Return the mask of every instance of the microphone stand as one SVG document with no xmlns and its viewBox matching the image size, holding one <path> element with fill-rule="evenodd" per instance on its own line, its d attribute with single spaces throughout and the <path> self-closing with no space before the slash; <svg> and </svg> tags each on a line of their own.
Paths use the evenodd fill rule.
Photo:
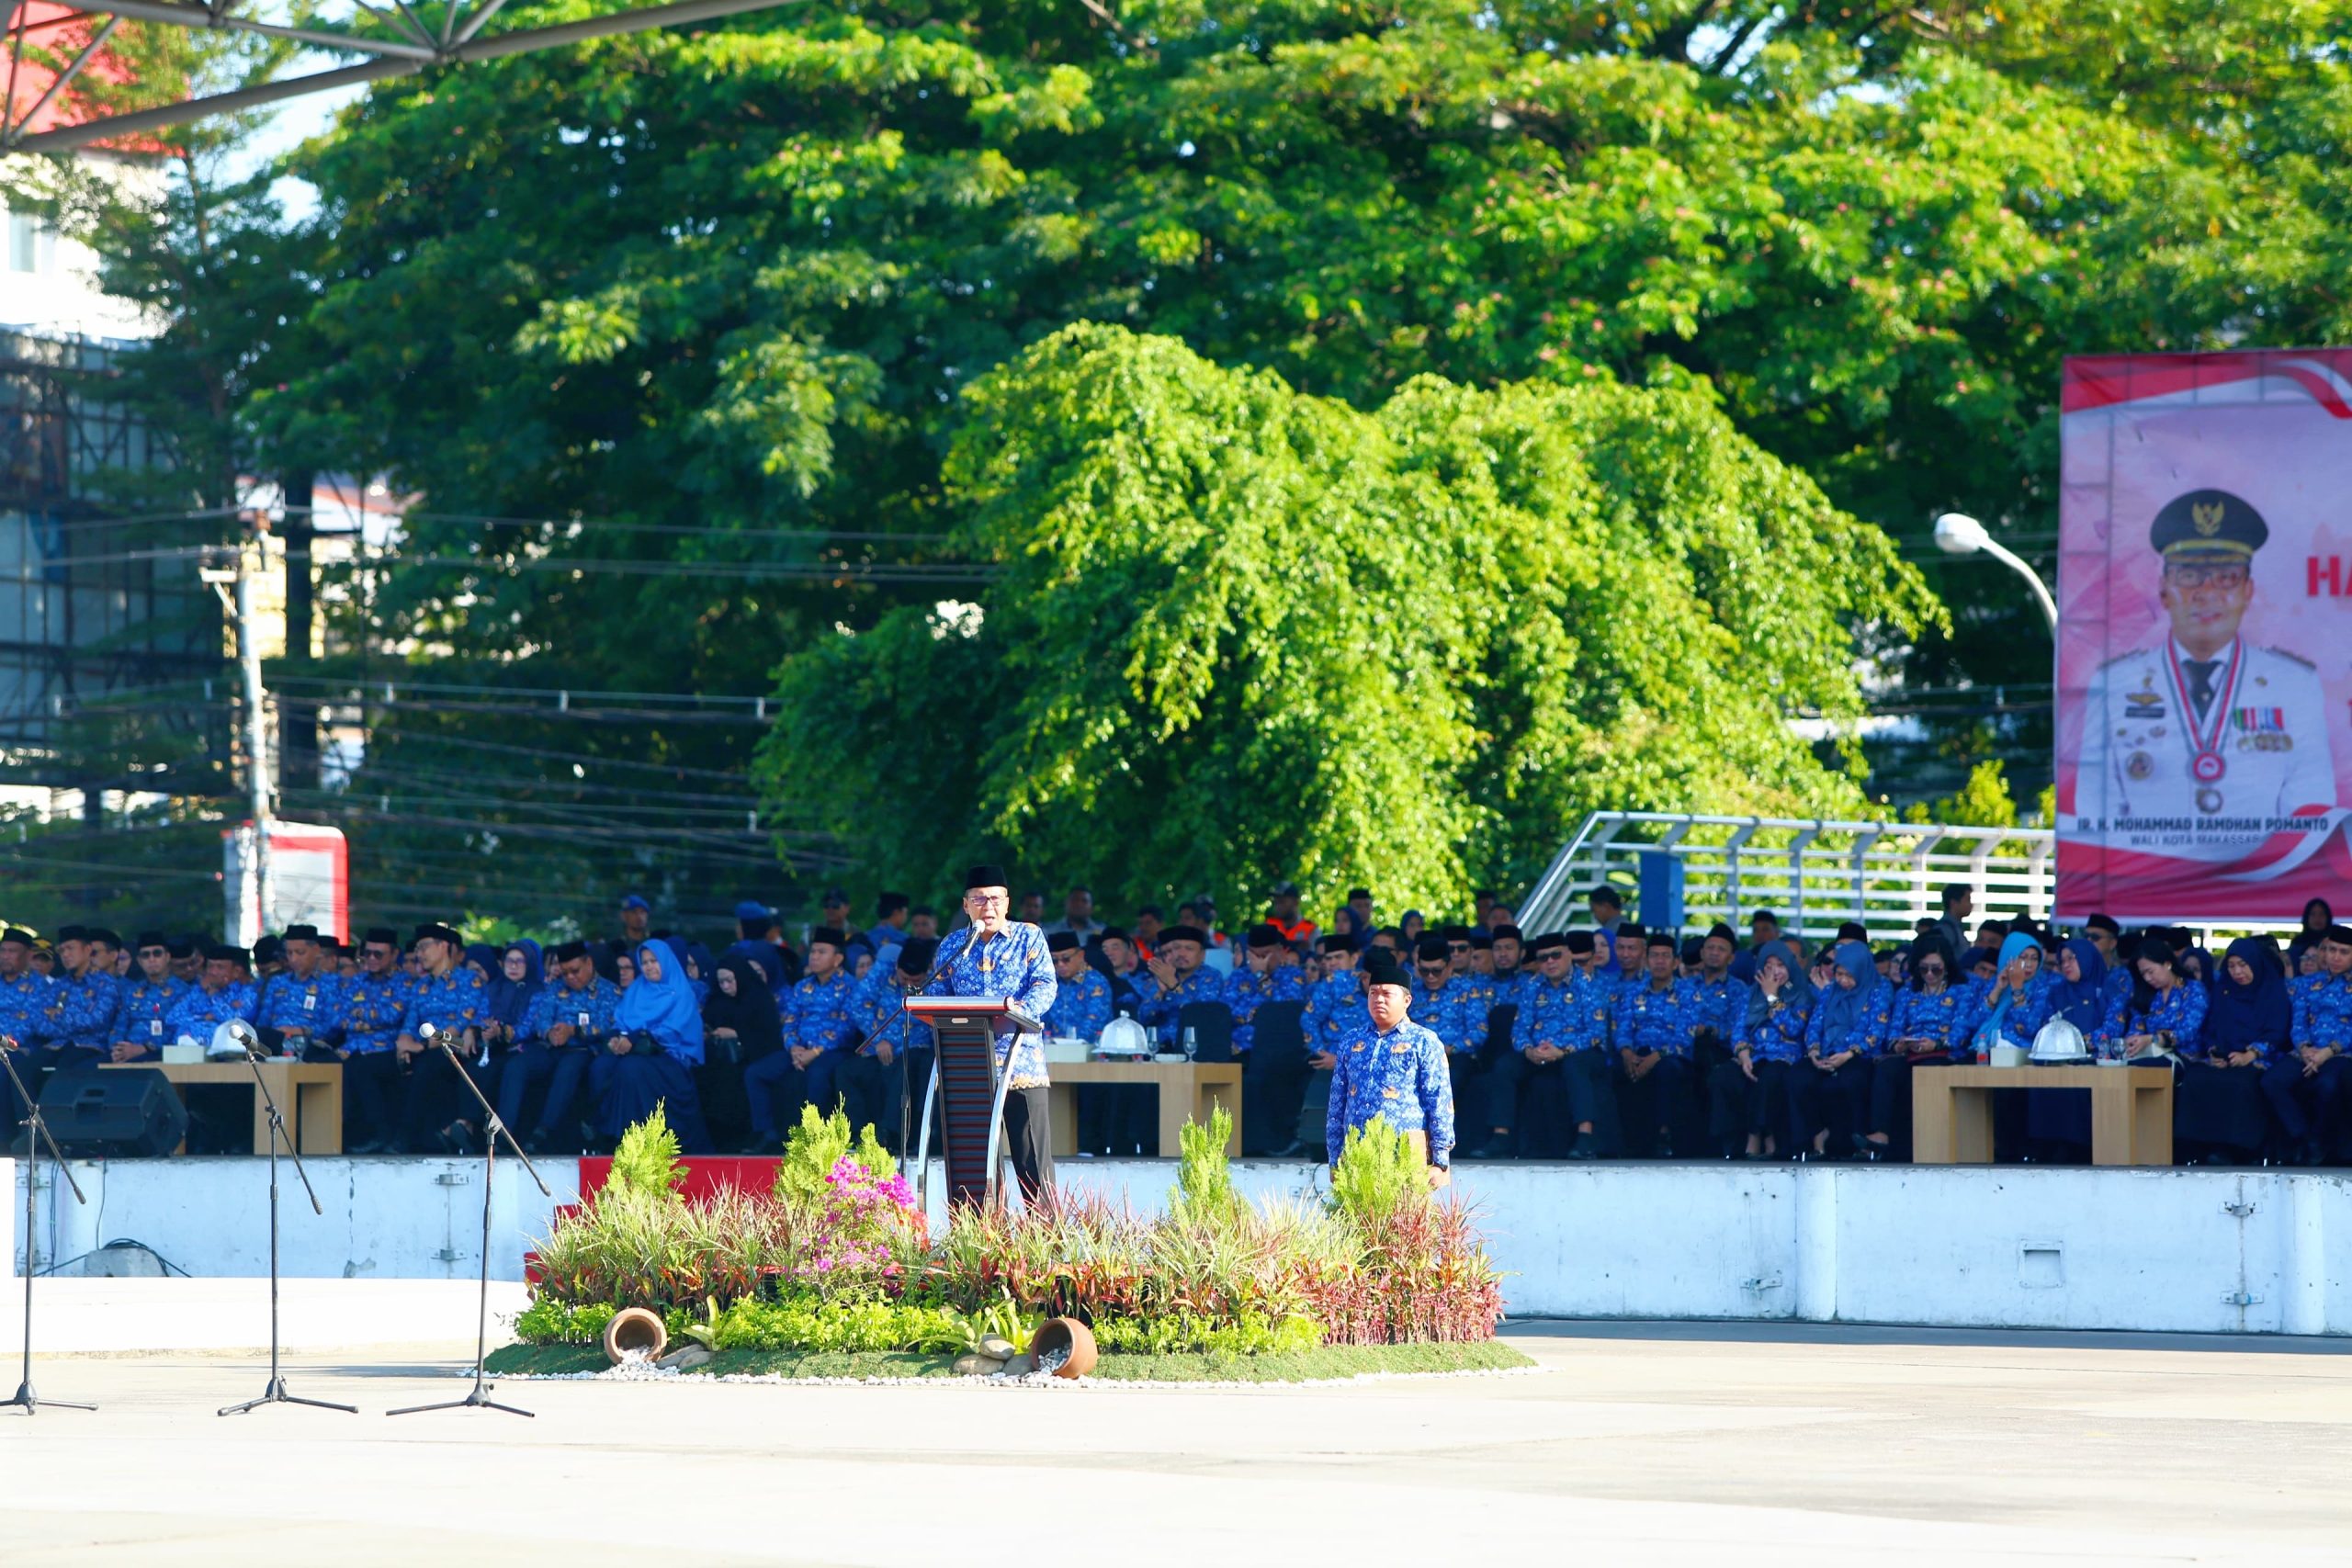
<svg viewBox="0 0 2352 1568">
<path fill-rule="evenodd" d="M 483 1112 L 485 1155 L 477 1353 L 472 1388 L 464 1398 L 388 1411 L 389 1416 L 457 1408 L 487 1408 L 532 1418 L 536 1413 L 488 1398 L 492 1385 L 485 1382 L 489 1252 L 492 1230 L 492 1194 L 498 1139 L 504 1137 L 511 1151 L 546 1197 L 552 1194 L 444 1034 L 436 1034 L 427 1023 L 424 1038 L 442 1051 Z"/>
<path fill-rule="evenodd" d="M 0 1065 L 28 1109 L 29 1136 L 26 1176 L 24 1346 L 20 1386 L 11 1399 L 0 1403 L 0 1408 L 21 1408 L 28 1416 L 35 1415 L 44 1403 L 36 1394 L 31 1379 L 33 1286 L 37 1217 L 35 1179 L 40 1148 L 46 1145 L 57 1173 L 63 1177 L 79 1204 L 86 1205 L 86 1199 L 71 1174 L 42 1118 L 39 1102 L 28 1090 L 15 1066 L 16 1042 L 10 1039 L 0 1052 Z M 52 1400 L 45 1403 L 53 1407 L 94 1411 L 96 1405 Z"/>
<path fill-rule="evenodd" d="M 259 1059 L 248 1050 L 245 1056 L 266 1110 L 270 1132 L 269 1165 L 271 1357 L 269 1379 L 263 1396 L 218 1410 L 219 1416 L 248 1413 L 266 1404 L 291 1404 L 357 1414 L 356 1406 L 290 1395 L 280 1370 L 279 1284 L 279 1194 L 277 1176 L 277 1149 L 282 1139 L 316 1215 L 323 1213 L 301 1162 L 294 1140 L 286 1136 L 282 1117 L 267 1085 Z"/>
<path fill-rule="evenodd" d="M 914 987 L 903 990 L 896 1010 L 867 1038 L 878 1041 L 885 1039 L 892 1026 L 904 1017 L 909 998 L 926 993 L 930 985 L 944 971 L 952 956 L 945 952 L 946 939 L 940 940 L 940 953 L 930 973 Z M 902 1162 L 907 1155 L 911 1128 L 911 1065 L 910 1060 L 901 1073 L 901 1138 L 899 1155 Z M 893 1047 L 901 1057 L 911 1057 L 911 1043 L 901 1041 Z M 971 946 L 968 940 L 959 953 Z M 926 1120 L 930 1106 L 926 1096 Z"/>
</svg>

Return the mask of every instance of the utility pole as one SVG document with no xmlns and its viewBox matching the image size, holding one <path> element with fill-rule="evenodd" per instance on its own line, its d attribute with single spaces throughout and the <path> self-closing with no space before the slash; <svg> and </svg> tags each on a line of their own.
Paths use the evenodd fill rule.
<svg viewBox="0 0 2352 1568">
<path fill-rule="evenodd" d="M 275 897 L 269 840 L 268 746 L 259 643 L 253 604 L 257 564 L 254 558 L 266 530 L 265 519 L 257 512 L 246 515 L 244 537 L 237 545 L 232 572 L 212 566 L 199 574 L 214 589 L 233 618 L 243 679 L 249 776 L 249 807 L 253 821 L 253 848 L 247 863 L 259 930 L 266 931 L 271 922 Z"/>
<path fill-rule="evenodd" d="M 247 536 L 238 551 L 235 592 L 239 650 L 244 686 L 251 803 L 254 832 L 253 863 L 254 869 L 258 929 L 266 932 L 273 921 L 275 897 L 269 829 L 268 750 L 260 650 L 253 603 L 255 561 L 265 525 L 258 511 L 249 520 Z"/>
</svg>

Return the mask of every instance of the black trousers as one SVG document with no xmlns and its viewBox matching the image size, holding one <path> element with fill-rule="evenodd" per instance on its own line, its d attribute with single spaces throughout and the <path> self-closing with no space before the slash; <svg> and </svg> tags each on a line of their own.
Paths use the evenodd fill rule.
<svg viewBox="0 0 2352 1568">
<path fill-rule="evenodd" d="M 1890 1149 L 1908 1154 L 1912 1141 L 1913 1070 L 1919 1066 L 1951 1066 L 1949 1053 L 1938 1052 L 1916 1055 L 1891 1053 L 1877 1059 L 1871 1078 L 1867 1133 L 1888 1134 Z"/>
<path fill-rule="evenodd" d="M 1827 1131 L 1830 1150 L 1842 1154 L 1852 1134 L 1868 1130 L 1863 1124 L 1870 1120 L 1872 1070 L 1870 1059 L 1857 1056 L 1834 1071 L 1825 1071 L 1809 1060 L 1796 1063 L 1791 1070 L 1790 1085 L 1792 1117 L 1799 1140 L 1809 1146 L 1815 1134 Z"/>
<path fill-rule="evenodd" d="M 2175 1102 L 2175 1142 L 2194 1146 L 2197 1152 L 2225 1150 L 2239 1158 L 2250 1156 L 2263 1145 L 2268 1128 L 2263 1091 L 2264 1066 L 2230 1067 L 2204 1061 L 2182 1059 L 2176 1063 Z"/>
<path fill-rule="evenodd" d="M 1607 1050 L 1589 1047 L 1551 1063 L 1532 1063 L 1522 1052 L 1498 1062 L 1487 1087 L 1490 1116 L 1500 1114 L 1498 1108 L 1515 1101 L 1518 1109 L 1519 1154 L 1525 1158 L 1563 1158 L 1572 1150 L 1579 1125 L 1589 1123 L 1603 1151 L 1615 1148 L 1616 1104 Z"/>
<path fill-rule="evenodd" d="M 1630 1157 L 1662 1157 L 1674 1152 L 1678 1130 L 1690 1121 L 1684 1110 L 1693 1085 L 1690 1064 L 1680 1057 L 1657 1054 L 1653 1065 L 1637 1080 L 1631 1076 L 1620 1055 L 1615 1066 L 1615 1091 L 1624 1154 Z"/>
<path fill-rule="evenodd" d="M 404 1087 L 394 1050 L 386 1050 L 353 1055 L 344 1060 L 344 1148 L 349 1152 L 364 1146 L 396 1147 L 401 1132 L 397 1112 Z"/>
<path fill-rule="evenodd" d="M 1755 1078 L 1750 1080 L 1735 1059 L 1717 1066 L 1710 1078 L 1711 1133 L 1726 1142 L 1758 1136 L 1785 1139 L 1788 1134 L 1788 1079 L 1792 1065 L 1776 1061 L 1755 1061 Z"/>
<path fill-rule="evenodd" d="M 1054 1175 L 1048 1089 L 1041 1087 L 1009 1089 L 1005 1099 L 1003 1129 L 1004 1153 L 1011 1158 L 1024 1201 L 1033 1204 L 1053 1186 Z"/>
<path fill-rule="evenodd" d="M 1308 1070 L 1304 1054 L 1294 1051 L 1252 1049 L 1240 1055 L 1243 1067 L 1243 1109 L 1242 1152 L 1245 1156 L 1261 1156 L 1288 1143 L 1295 1126 Z"/>
</svg>

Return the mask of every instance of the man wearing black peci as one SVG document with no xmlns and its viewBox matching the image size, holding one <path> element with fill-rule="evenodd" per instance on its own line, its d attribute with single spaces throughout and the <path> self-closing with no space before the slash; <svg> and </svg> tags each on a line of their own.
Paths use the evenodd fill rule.
<svg viewBox="0 0 2352 1568">
<path fill-rule="evenodd" d="M 1034 924 L 1012 920 L 1008 879 L 1001 867 L 984 864 L 968 870 L 963 908 L 971 924 L 942 941 L 943 961 L 924 994 L 1001 999 L 1040 1021 L 1055 1001 L 1057 987 L 1045 934 Z M 1041 1032 L 1001 1035 L 997 1043 L 999 1068 L 1008 1076 L 1003 1133 L 1025 1201 L 1034 1201 L 1053 1180 L 1046 1068 Z"/>
</svg>

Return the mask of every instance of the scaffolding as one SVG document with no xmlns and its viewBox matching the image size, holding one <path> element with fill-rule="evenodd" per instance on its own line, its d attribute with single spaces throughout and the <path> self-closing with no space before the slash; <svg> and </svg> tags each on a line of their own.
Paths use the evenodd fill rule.
<svg viewBox="0 0 2352 1568">
<path fill-rule="evenodd" d="M 220 611 L 186 548 L 156 548 L 153 525 L 122 515 L 103 498 L 105 478 L 163 465 L 165 457 L 143 422 L 107 395 L 120 350 L 94 341 L 0 331 L 0 783 L 82 790 L 89 811 L 103 790 L 201 795 L 222 787 L 215 760 L 226 755 L 225 709 L 202 699 L 229 693 Z"/>
</svg>

